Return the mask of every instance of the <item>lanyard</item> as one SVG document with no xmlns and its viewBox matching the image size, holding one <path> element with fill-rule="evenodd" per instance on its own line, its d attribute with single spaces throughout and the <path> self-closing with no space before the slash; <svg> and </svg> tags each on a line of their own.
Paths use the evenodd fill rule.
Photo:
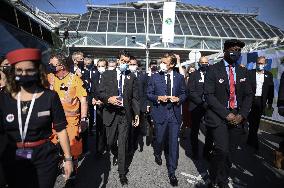
<svg viewBox="0 0 284 188">
<path fill-rule="evenodd" d="M 20 99 L 21 93 L 19 92 L 17 96 L 17 103 L 18 119 L 19 129 L 22 142 L 23 144 L 26 137 L 28 126 L 31 115 L 35 101 L 37 93 L 37 90 L 33 95 L 32 101 L 29 109 L 27 117 L 25 122 L 24 129 L 23 131 L 22 119 L 21 106 Z"/>
</svg>

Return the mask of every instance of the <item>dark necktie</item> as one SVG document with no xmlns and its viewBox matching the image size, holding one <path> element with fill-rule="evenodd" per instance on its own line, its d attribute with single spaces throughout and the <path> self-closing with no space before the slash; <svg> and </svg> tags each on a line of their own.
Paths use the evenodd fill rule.
<svg viewBox="0 0 284 188">
<path fill-rule="evenodd" d="M 122 74 L 120 74 L 120 76 L 118 88 L 118 96 L 122 96 Z"/>
<path fill-rule="evenodd" d="M 170 74 L 167 74 L 167 96 L 171 96 L 171 79 Z"/>
<path fill-rule="evenodd" d="M 229 75 L 230 91 L 229 106 L 232 109 L 236 108 L 235 107 L 235 87 L 234 76 L 233 69 L 232 65 L 229 65 Z"/>
</svg>

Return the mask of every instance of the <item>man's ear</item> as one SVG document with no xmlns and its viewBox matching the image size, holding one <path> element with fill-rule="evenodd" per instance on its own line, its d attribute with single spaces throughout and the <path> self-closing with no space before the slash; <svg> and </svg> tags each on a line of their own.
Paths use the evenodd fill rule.
<svg viewBox="0 0 284 188">
<path fill-rule="evenodd" d="M 170 64 L 171 69 L 172 67 L 173 69 L 176 65 L 176 63 L 172 62 Z"/>
</svg>

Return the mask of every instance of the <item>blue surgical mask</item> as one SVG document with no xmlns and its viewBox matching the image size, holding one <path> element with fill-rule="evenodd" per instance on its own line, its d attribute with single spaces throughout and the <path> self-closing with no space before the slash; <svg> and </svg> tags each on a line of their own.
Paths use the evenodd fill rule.
<svg viewBox="0 0 284 188">
<path fill-rule="evenodd" d="M 124 63 L 125 64 L 120 64 L 119 69 L 121 72 L 125 72 L 128 68 L 128 64 Z"/>
<path fill-rule="evenodd" d="M 263 71 L 265 66 L 266 65 L 256 65 L 256 70 L 259 71 Z"/>
</svg>

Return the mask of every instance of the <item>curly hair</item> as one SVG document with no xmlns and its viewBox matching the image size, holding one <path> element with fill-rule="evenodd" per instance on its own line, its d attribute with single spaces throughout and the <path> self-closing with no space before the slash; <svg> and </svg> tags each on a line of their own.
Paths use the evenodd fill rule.
<svg viewBox="0 0 284 188">
<path fill-rule="evenodd" d="M 71 65 L 73 63 L 71 58 L 66 57 L 63 53 L 53 53 L 52 55 L 51 53 L 50 59 L 54 58 L 58 59 L 58 61 L 60 65 L 64 66 L 67 71 L 70 71 Z"/>
<path fill-rule="evenodd" d="M 16 78 L 15 71 L 15 65 L 12 65 L 10 70 L 9 71 L 9 76 L 7 76 L 6 91 L 11 94 L 14 93 L 18 93 L 20 90 L 20 86 L 16 83 L 15 76 Z M 37 61 L 32 61 L 35 66 L 35 67 L 38 71 L 38 76 L 39 78 L 37 82 L 37 85 L 42 88 L 48 88 L 49 84 L 48 82 L 46 73 L 45 68 L 41 62 Z"/>
</svg>

